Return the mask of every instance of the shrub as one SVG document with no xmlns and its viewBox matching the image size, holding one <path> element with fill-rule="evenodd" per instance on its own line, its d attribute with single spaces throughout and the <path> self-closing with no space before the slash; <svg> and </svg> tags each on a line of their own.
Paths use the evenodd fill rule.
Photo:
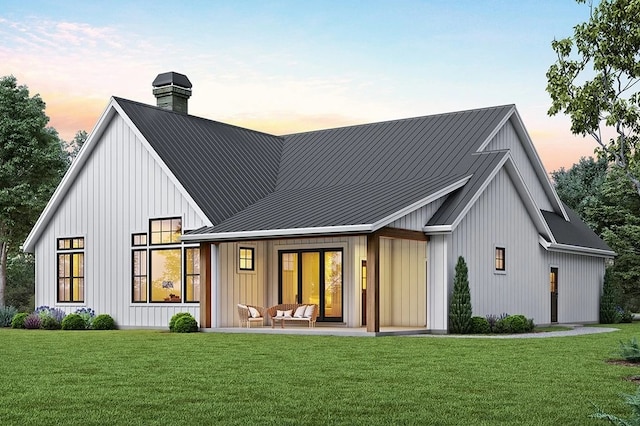
<svg viewBox="0 0 640 426">
<path fill-rule="evenodd" d="M 27 313 L 18 313 L 17 314 L 16 313 L 12 319 L 11 326 L 13 329 L 25 328 L 24 325 L 25 320 L 28 315 Z"/>
<path fill-rule="evenodd" d="M 620 309 L 620 322 L 625 323 L 632 323 L 633 321 L 634 316 L 631 310 L 627 308 L 623 309 Z"/>
<path fill-rule="evenodd" d="M 528 318 L 530 319 L 527 319 L 527 323 L 526 332 L 528 333 L 533 332 L 535 328 L 535 324 L 533 319 L 532 318 Z"/>
<path fill-rule="evenodd" d="M 17 308 L 16 308 L 12 306 L 3 306 L 5 307 L 0 307 L 0 327 L 10 327 L 13 318 L 18 312 Z"/>
<path fill-rule="evenodd" d="M 528 326 L 526 317 L 522 315 L 512 315 L 508 317 L 503 321 L 506 323 L 506 327 L 509 333 L 523 333 L 527 331 Z"/>
<path fill-rule="evenodd" d="M 638 344 L 637 340 L 634 336 L 628 343 L 626 342 L 620 341 L 620 345 L 619 352 L 620 356 L 629 362 L 638 363 L 640 362 L 640 347 Z"/>
<path fill-rule="evenodd" d="M 100 314 L 93 319 L 93 330 L 112 330 L 116 329 L 115 321 L 110 315 L 106 314 Z"/>
<path fill-rule="evenodd" d="M 60 324 L 66 315 L 64 311 L 58 308 L 52 308 L 48 306 L 41 306 L 36 308 L 34 312 L 40 316 L 41 320 L 45 318 L 50 317 L 54 319 Z"/>
<path fill-rule="evenodd" d="M 47 330 L 59 330 L 61 327 L 61 323 L 55 318 L 51 316 L 44 316 L 44 318 L 40 317 L 41 319 L 40 328 Z"/>
<path fill-rule="evenodd" d="M 489 323 L 486 318 L 477 316 L 471 317 L 471 328 L 470 332 L 474 334 L 487 334 L 491 331 Z"/>
<path fill-rule="evenodd" d="M 189 316 L 193 318 L 191 314 L 187 312 L 179 312 L 181 313 L 177 313 L 171 317 L 169 324 L 169 330 L 173 332 L 174 331 L 175 324 L 178 319 L 184 316 Z"/>
<path fill-rule="evenodd" d="M 79 314 L 73 313 L 75 314 L 70 314 L 66 316 L 63 320 L 60 327 L 64 330 L 82 330 L 86 329 L 86 323 L 84 318 Z"/>
<path fill-rule="evenodd" d="M 174 324 L 174 332 L 181 333 L 189 333 L 198 331 L 198 325 L 195 319 L 190 314 L 179 317 Z"/>
<path fill-rule="evenodd" d="M 39 329 L 41 325 L 41 320 L 39 315 L 34 313 L 32 313 L 27 316 L 24 320 L 23 324 L 25 329 Z"/>
<path fill-rule="evenodd" d="M 622 394 L 624 401 L 631 409 L 633 413 L 632 417 L 628 419 L 623 419 L 611 414 L 604 413 L 600 408 L 596 407 L 597 412 L 589 417 L 598 419 L 607 420 L 612 424 L 617 425 L 636 426 L 640 426 L 640 387 L 638 387 L 635 394 Z"/>
<path fill-rule="evenodd" d="M 92 327 L 93 321 L 95 317 L 95 312 L 93 309 L 89 308 L 83 308 L 76 309 L 75 313 L 82 317 L 85 323 L 85 329 L 91 329 Z"/>
<path fill-rule="evenodd" d="M 468 278 L 468 269 L 465 261 L 463 257 L 459 256 L 455 269 L 454 286 L 453 292 L 449 309 L 449 332 L 455 334 L 461 334 L 468 333 L 471 328 L 471 324 L 472 310 Z"/>
<path fill-rule="evenodd" d="M 611 268 L 607 268 L 605 272 L 602 293 L 600 300 L 599 317 L 601 324 L 614 324 L 620 322 L 621 316 L 619 312 L 616 308 L 617 291 L 613 282 L 613 273 Z"/>
</svg>

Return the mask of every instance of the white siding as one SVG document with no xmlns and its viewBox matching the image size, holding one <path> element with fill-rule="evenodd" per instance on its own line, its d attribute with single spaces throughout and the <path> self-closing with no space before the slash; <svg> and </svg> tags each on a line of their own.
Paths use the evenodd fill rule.
<svg viewBox="0 0 640 426">
<path fill-rule="evenodd" d="M 519 171 L 533 198 L 540 209 L 549 211 L 553 211 L 552 206 L 538 176 L 535 171 L 533 166 L 511 122 L 508 120 L 485 149 L 485 151 L 508 149 L 515 165 Z"/>
<path fill-rule="evenodd" d="M 167 326 L 170 318 L 175 312 L 187 311 L 199 317 L 198 304 L 131 304 L 131 233 L 147 231 L 149 218 L 178 216 L 183 218 L 183 229 L 194 229 L 205 224 L 120 116 L 115 115 L 94 150 L 56 211 L 36 245 L 36 305 L 56 306 L 72 312 L 79 306 L 86 306 L 94 309 L 97 313 L 109 313 L 120 326 Z M 85 302 L 79 305 L 61 304 L 56 303 L 56 238 L 82 236 L 85 240 Z"/>
<path fill-rule="evenodd" d="M 430 219 L 437 211 L 447 198 L 447 196 L 444 196 L 399 219 L 389 224 L 390 227 L 419 231 L 423 231 L 424 227 Z"/>
<path fill-rule="evenodd" d="M 427 275 L 427 328 L 435 332 L 446 332 L 448 325 L 448 314 L 450 286 L 452 282 L 450 278 L 451 262 L 451 234 L 431 235 L 428 244 Z"/>
<path fill-rule="evenodd" d="M 597 321 L 599 290 L 604 268 L 604 259 L 585 256 L 567 255 L 546 252 L 538 243 L 538 233 L 527 212 L 507 172 L 503 169 L 496 176 L 460 224 L 452 234 L 453 249 L 450 269 L 449 282 L 453 280 L 453 269 L 458 256 L 464 256 L 469 268 L 469 278 L 474 315 L 501 314 L 522 314 L 533 319 L 538 324 L 550 323 L 550 299 L 549 274 L 551 265 L 558 265 L 562 296 L 559 302 L 559 322 L 586 321 Z M 494 273 L 495 246 L 506 248 L 506 274 Z"/>
</svg>

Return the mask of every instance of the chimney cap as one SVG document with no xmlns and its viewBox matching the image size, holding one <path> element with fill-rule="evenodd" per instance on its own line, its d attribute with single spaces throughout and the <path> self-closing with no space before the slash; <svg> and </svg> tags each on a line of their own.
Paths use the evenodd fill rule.
<svg viewBox="0 0 640 426">
<path fill-rule="evenodd" d="M 165 72 L 167 73 L 162 73 L 157 76 L 152 83 L 153 87 L 158 87 L 172 85 L 188 89 L 192 89 L 192 85 L 186 75 L 174 72 Z"/>
</svg>

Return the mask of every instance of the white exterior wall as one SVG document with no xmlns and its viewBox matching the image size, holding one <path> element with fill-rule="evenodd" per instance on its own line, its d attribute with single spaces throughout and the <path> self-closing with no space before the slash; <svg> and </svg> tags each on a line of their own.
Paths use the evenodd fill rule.
<svg viewBox="0 0 640 426">
<path fill-rule="evenodd" d="M 452 234 L 452 254 L 448 279 L 452 287 L 455 263 L 458 256 L 463 256 L 468 266 L 473 315 L 482 316 L 489 314 L 521 314 L 534 319 L 535 324 L 548 324 L 550 320 L 550 293 L 549 274 L 551 266 L 558 266 L 562 295 L 558 304 L 558 322 L 587 321 L 597 321 L 599 290 L 604 269 L 604 260 L 600 258 L 546 252 L 538 242 L 538 233 L 507 172 L 503 169 L 497 175 Z M 494 269 L 495 246 L 505 247 L 506 273 L 496 273 Z"/>
<path fill-rule="evenodd" d="M 177 312 L 190 312 L 199 319 L 199 304 L 132 304 L 131 233 L 147 232 L 149 218 L 182 217 L 184 229 L 194 229 L 204 225 L 203 221 L 120 116 L 115 115 L 78 175 L 36 244 L 36 306 L 43 305 L 56 306 L 70 313 L 82 306 L 93 308 L 98 313 L 109 313 L 120 326 L 134 326 L 139 327 L 156 326 L 167 327 L 170 317 Z M 56 238 L 85 237 L 85 302 L 80 304 L 57 303 L 57 283 Z"/>
<path fill-rule="evenodd" d="M 449 295 L 452 288 L 452 270 L 451 261 L 452 257 L 451 242 L 451 234 L 431 235 L 427 247 L 428 256 L 427 261 L 427 328 L 433 332 L 438 333 L 445 333 L 448 328 L 448 319 Z"/>
<path fill-rule="evenodd" d="M 553 208 L 534 168 L 511 122 L 507 121 L 483 151 L 501 150 L 508 149 L 514 163 L 521 174 L 523 180 L 526 184 L 533 198 L 539 209 L 553 212 Z"/>
</svg>

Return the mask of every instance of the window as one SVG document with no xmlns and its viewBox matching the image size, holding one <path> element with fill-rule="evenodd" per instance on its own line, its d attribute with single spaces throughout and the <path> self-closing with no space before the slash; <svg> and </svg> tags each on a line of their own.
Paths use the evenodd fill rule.
<svg viewBox="0 0 640 426">
<path fill-rule="evenodd" d="M 503 247 L 496 247 L 495 250 L 495 270 L 498 271 L 506 271 L 505 258 L 505 248 Z"/>
<path fill-rule="evenodd" d="M 198 247 L 185 247 L 180 241 L 182 230 L 181 218 L 151 219 L 149 223 L 149 233 L 132 233 L 132 303 L 166 303 L 199 302 L 200 286 L 200 256 Z"/>
<path fill-rule="evenodd" d="M 77 238 L 63 238 L 57 240 L 57 284 L 58 302 L 84 302 L 84 238 L 79 237 Z"/>
<path fill-rule="evenodd" d="M 254 271 L 254 248 L 244 247 L 239 247 L 239 271 Z"/>
<path fill-rule="evenodd" d="M 180 243 L 180 238 L 182 231 L 181 222 L 181 218 L 171 218 L 167 219 L 160 219 L 150 220 L 151 238 L 151 245 L 172 244 Z"/>
</svg>

